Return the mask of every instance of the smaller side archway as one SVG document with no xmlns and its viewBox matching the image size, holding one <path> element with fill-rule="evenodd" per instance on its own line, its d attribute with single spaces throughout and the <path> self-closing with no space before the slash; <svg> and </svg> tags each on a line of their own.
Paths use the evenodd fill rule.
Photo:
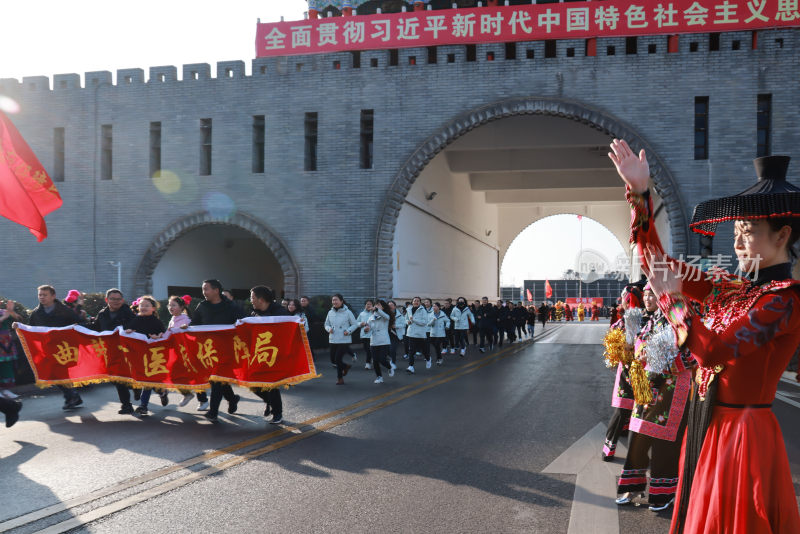
<svg viewBox="0 0 800 534">
<path fill-rule="evenodd" d="M 287 295 L 298 295 L 300 286 L 299 270 L 286 245 L 267 225 L 253 216 L 239 211 L 228 217 L 217 217 L 206 211 L 186 215 L 172 222 L 154 239 L 143 256 L 137 268 L 134 280 L 134 294 L 139 295 L 153 292 L 153 276 L 159 263 L 172 245 L 179 239 L 194 230 L 211 225 L 227 226 L 245 231 L 262 242 L 275 258 L 283 274 L 283 289 Z"/>
</svg>

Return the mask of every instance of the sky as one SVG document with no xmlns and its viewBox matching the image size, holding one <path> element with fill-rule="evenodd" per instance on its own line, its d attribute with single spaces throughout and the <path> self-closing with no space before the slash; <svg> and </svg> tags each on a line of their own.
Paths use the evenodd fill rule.
<svg viewBox="0 0 800 534">
<path fill-rule="evenodd" d="M 307 7 L 306 0 L 233 0 L 226 2 L 203 0 L 138 0 L 119 4 L 107 1 L 91 0 L 66 1 L 62 0 L 0 0 L 0 19 L 3 23 L 0 33 L 0 78 L 12 78 L 69 73 L 83 74 L 88 71 L 109 70 L 115 75 L 117 69 L 142 68 L 147 73 L 150 66 L 175 65 L 181 74 L 180 65 L 192 63 L 208 63 L 213 67 L 217 61 L 244 60 L 250 74 L 250 61 L 255 55 L 255 36 L 257 20 L 264 22 L 279 22 L 282 16 L 287 20 L 302 20 Z"/>
<path fill-rule="evenodd" d="M 583 250 L 593 250 L 603 255 L 613 266 L 619 257 L 626 254 L 620 242 L 606 227 L 594 220 L 584 217 L 579 221 L 576 215 L 565 214 L 548 217 L 537 221 L 521 232 L 511 244 L 501 266 L 500 281 L 501 286 L 522 287 L 524 279 L 560 279 L 567 269 L 576 269 L 578 253 L 581 249 L 581 226 L 583 226 Z M 590 255 L 582 256 L 582 262 L 590 262 Z M 556 253 L 542 253 L 542 251 L 559 251 Z"/>
<path fill-rule="evenodd" d="M 176 65 L 180 77 L 182 64 L 209 63 L 213 74 L 216 61 L 244 60 L 248 75 L 251 70 L 257 21 L 302 20 L 307 7 L 306 0 L 234 0 L 224 3 L 207 0 L 139 0 L 118 5 L 98 0 L 82 0 L 75 2 L 48 0 L 0 1 L 0 20 L 4 21 L 0 35 L 0 78 L 17 78 L 78 72 L 82 78 L 85 72 L 107 70 L 116 78 L 116 69 L 143 68 L 147 77 L 150 66 Z M 574 268 L 580 244 L 580 227 L 575 215 L 560 215 L 541 220 L 528 228 L 512 243 L 501 270 L 501 285 L 521 285 L 524 279 L 560 278 L 565 270 Z M 583 222 L 584 241 L 612 261 L 623 252 L 621 244 L 600 224 L 584 217 Z M 560 254 L 544 256 L 538 250 L 559 250 Z"/>
</svg>

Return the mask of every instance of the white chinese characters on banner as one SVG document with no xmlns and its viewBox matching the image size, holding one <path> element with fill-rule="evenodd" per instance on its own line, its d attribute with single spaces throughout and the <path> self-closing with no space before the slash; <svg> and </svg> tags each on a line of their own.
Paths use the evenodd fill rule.
<svg viewBox="0 0 800 534">
<path fill-rule="evenodd" d="M 710 31 L 738 31 L 762 28 L 800 26 L 800 0 L 636 0 L 630 1 L 610 0 L 606 2 L 584 3 L 579 7 L 550 5 L 508 6 L 405 12 L 371 16 L 299 21 L 295 23 L 259 24 L 256 52 L 260 55 L 280 55 L 284 53 L 308 53 L 362 49 L 400 48 L 406 46 L 428 46 L 537 39 L 554 39 L 667 34 Z"/>
</svg>

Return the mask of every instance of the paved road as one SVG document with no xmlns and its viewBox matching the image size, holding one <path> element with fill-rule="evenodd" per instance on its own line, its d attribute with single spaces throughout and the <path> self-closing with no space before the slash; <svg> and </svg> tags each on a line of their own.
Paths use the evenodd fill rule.
<svg viewBox="0 0 800 534">
<path fill-rule="evenodd" d="M 47 393 L 26 400 L 21 423 L 0 433 L 0 491 L 5 497 L 0 512 L 0 532 L 66 531 L 115 532 L 136 530 L 182 532 L 210 531 L 385 532 L 565 532 L 589 512 L 589 517 L 613 517 L 607 522 L 592 525 L 596 532 L 664 533 L 670 521 L 641 507 L 618 509 L 613 504 L 614 477 L 622 465 L 596 462 L 600 449 L 591 440 L 593 429 L 608 422 L 613 374 L 602 365 L 599 343 L 607 325 L 550 325 L 535 343 L 520 343 L 483 355 L 472 349 L 464 361 L 448 355 L 444 367 L 418 371 L 415 377 L 400 373 L 382 385 L 374 385 L 372 372 L 354 368 L 345 387 L 335 387 L 335 373 L 320 360 L 324 377 L 284 392 L 286 425 L 278 429 L 263 422 L 261 401 L 248 393 L 237 415 L 225 415 L 214 425 L 189 408 L 155 407 L 153 415 L 145 419 L 116 415 L 115 390 L 107 386 L 94 387 L 84 395 L 86 407 L 75 413 L 62 413 L 59 396 Z M 783 425 L 796 485 L 800 482 L 800 436 L 792 425 L 800 407 L 800 388 L 787 381 L 780 386 L 789 402 L 776 402 L 775 411 Z M 606 471 L 594 471 L 594 478 L 576 472 L 600 463 Z M 575 472 L 557 466 L 577 464 Z"/>
</svg>

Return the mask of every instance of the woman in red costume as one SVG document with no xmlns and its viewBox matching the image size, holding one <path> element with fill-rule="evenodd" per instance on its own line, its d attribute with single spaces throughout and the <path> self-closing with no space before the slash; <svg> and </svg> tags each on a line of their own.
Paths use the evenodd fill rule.
<svg viewBox="0 0 800 534">
<path fill-rule="evenodd" d="M 716 271 L 711 276 L 665 255 L 652 220 L 652 201 L 648 192 L 649 168 L 643 149 L 637 156 L 624 141 L 614 140 L 610 156 L 627 187 L 627 198 L 632 208 L 631 242 L 636 244 L 661 308 L 674 329 L 679 347 L 690 350 L 700 365 L 696 377 L 699 408 L 690 408 L 688 428 L 681 456 L 682 472 L 671 528 L 672 533 L 800 533 L 800 519 L 786 451 L 780 428 L 771 408 L 779 380 L 800 341 L 800 282 L 791 279 L 790 255 L 800 229 L 800 189 L 785 181 L 789 157 L 775 156 L 754 160 L 759 183 L 738 195 L 698 204 L 690 227 L 699 234 L 714 235 L 718 222 L 735 221 L 734 246 L 742 270 L 751 274 L 747 278 Z M 703 318 L 698 317 L 691 302 L 702 304 Z"/>
</svg>

